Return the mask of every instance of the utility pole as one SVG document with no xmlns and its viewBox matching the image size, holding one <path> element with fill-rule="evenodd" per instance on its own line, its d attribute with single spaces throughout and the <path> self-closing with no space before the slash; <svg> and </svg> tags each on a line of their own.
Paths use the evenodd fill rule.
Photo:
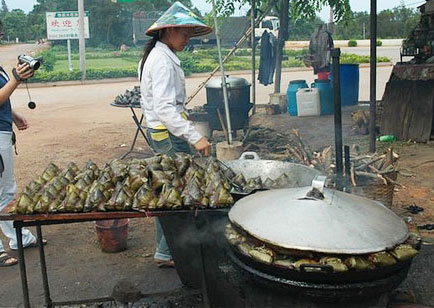
<svg viewBox="0 0 434 308">
<path fill-rule="evenodd" d="M 86 78 L 86 70 L 85 49 L 85 35 L 84 28 L 85 30 L 84 23 L 84 0 L 78 0 L 79 23 L 79 50 L 80 66 L 80 70 L 82 73 L 82 79 L 81 77 L 82 82 L 84 82 Z"/>
</svg>

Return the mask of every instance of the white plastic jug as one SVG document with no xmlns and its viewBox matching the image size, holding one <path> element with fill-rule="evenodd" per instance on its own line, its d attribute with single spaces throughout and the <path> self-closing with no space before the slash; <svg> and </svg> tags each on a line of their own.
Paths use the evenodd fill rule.
<svg viewBox="0 0 434 308">
<path fill-rule="evenodd" d="M 319 90 L 316 88 L 301 88 L 296 92 L 297 104 L 297 111 L 299 117 L 306 116 L 319 116 L 321 112 Z"/>
</svg>

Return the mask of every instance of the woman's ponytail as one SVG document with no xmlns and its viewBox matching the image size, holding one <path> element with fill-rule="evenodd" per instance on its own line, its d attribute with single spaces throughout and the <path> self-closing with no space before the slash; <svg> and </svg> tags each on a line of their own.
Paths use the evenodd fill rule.
<svg viewBox="0 0 434 308">
<path fill-rule="evenodd" d="M 160 37 L 158 32 L 156 35 L 152 37 L 152 39 L 147 42 L 145 46 L 143 55 L 141 60 L 140 73 L 140 80 L 141 82 L 143 72 L 143 68 L 146 61 L 150 53 L 155 46 Z"/>
</svg>

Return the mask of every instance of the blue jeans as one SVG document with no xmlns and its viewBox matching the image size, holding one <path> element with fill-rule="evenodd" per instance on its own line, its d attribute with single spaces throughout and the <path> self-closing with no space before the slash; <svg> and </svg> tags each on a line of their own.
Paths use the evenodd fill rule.
<svg viewBox="0 0 434 308">
<path fill-rule="evenodd" d="M 0 212 L 14 199 L 17 190 L 14 174 L 14 156 L 12 141 L 12 132 L 0 131 L 0 151 L 4 164 L 4 171 L 0 179 Z M 11 221 L 0 221 L 0 227 L 3 233 L 9 240 L 9 247 L 12 249 L 17 249 L 17 242 L 15 229 Z M 22 234 L 23 246 L 25 247 L 36 241 L 35 238 L 29 230 L 22 228 Z M 6 251 L 0 239 L 0 253 Z"/>
<path fill-rule="evenodd" d="M 160 153 L 165 154 L 172 157 L 178 152 L 182 152 L 190 154 L 193 154 L 193 151 L 188 143 L 182 139 L 175 136 L 170 133 L 166 130 L 159 130 L 148 128 L 146 131 L 147 136 L 150 143 L 150 146 L 155 153 Z M 156 218 L 156 251 L 154 255 L 155 260 L 156 259 L 168 261 L 173 259 L 172 258 L 169 248 L 167 244 L 161 224 L 158 218 Z M 167 138 L 156 140 L 153 139 L 153 134 L 157 133 L 161 133 L 165 134 L 167 131 L 168 135 Z"/>
</svg>

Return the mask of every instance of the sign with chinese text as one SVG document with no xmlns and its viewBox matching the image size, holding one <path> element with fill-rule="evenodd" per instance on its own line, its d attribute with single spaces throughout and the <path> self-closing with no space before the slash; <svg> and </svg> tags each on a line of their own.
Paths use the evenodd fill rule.
<svg viewBox="0 0 434 308">
<path fill-rule="evenodd" d="M 47 36 L 48 40 L 56 40 L 79 39 L 79 13 L 76 11 L 66 11 L 62 12 L 46 12 Z M 89 38 L 89 14 L 86 10 L 85 15 L 84 22 L 85 38 Z"/>
</svg>

